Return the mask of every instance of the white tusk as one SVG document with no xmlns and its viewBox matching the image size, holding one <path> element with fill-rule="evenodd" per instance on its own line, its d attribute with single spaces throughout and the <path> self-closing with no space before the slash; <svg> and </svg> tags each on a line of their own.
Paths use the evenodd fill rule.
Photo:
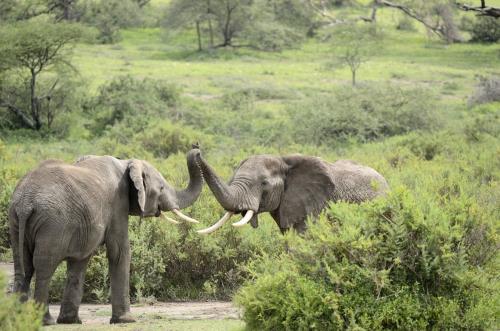
<svg viewBox="0 0 500 331">
<path fill-rule="evenodd" d="M 217 222 L 213 225 L 208 228 L 196 231 L 199 233 L 202 234 L 208 234 L 215 231 L 216 230 L 222 226 L 225 222 L 229 220 L 234 213 L 232 212 L 226 212 L 222 218 Z"/>
<path fill-rule="evenodd" d="M 187 216 L 182 213 L 177 209 L 173 209 L 172 212 L 179 217 L 184 220 L 188 222 L 194 223 L 198 223 L 200 222 L 196 220 Z"/>
<path fill-rule="evenodd" d="M 179 224 L 179 222 L 169 217 L 168 217 L 162 213 L 161 212 L 159 217 L 164 219 L 174 224 Z"/>
<path fill-rule="evenodd" d="M 242 226 L 246 224 L 250 221 L 254 214 L 255 213 L 251 210 L 248 210 L 245 215 L 241 220 L 237 222 L 232 224 L 233 226 L 238 227 Z"/>
</svg>

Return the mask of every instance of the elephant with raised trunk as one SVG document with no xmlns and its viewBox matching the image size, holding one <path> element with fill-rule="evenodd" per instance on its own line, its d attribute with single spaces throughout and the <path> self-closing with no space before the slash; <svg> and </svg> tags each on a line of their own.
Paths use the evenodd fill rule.
<svg viewBox="0 0 500 331">
<path fill-rule="evenodd" d="M 170 210 L 185 221 L 198 222 L 178 211 L 193 204 L 199 195 L 203 184 L 203 179 L 195 158 L 198 149 L 192 149 L 187 156 L 187 163 L 190 179 L 186 189 L 177 191 L 169 185 L 160 173 L 148 162 L 134 159 L 120 160 L 110 156 L 84 156 L 72 165 L 56 160 L 43 161 L 35 170 L 28 173 L 18 184 L 14 192 L 9 210 L 10 230 L 14 260 L 15 274 L 14 290 L 21 293 L 22 298 L 27 299 L 32 277 L 35 273 L 34 299 L 47 307 L 50 280 L 56 268 L 63 260 L 67 261 L 67 279 L 57 323 L 81 323 L 78 312 L 82 297 L 85 270 L 90 258 L 100 245 L 104 244 L 107 250 L 111 284 L 112 323 L 134 322 L 130 314 L 129 283 L 129 273 L 131 256 L 128 234 L 128 216 L 159 217 L 179 223 L 161 213 Z M 56 323 L 47 309 L 43 321 L 45 325 Z"/>
<path fill-rule="evenodd" d="M 245 217 L 232 225 L 241 226 L 249 222 L 254 227 L 258 226 L 258 214 L 269 211 L 282 233 L 292 228 L 301 233 L 306 230 L 306 220 L 309 215 L 316 216 L 327 206 L 330 201 L 344 201 L 356 203 L 372 199 L 385 193 L 388 189 L 388 185 L 383 176 L 373 169 L 348 160 L 340 160 L 334 163 L 330 163 L 317 157 L 298 155 L 283 156 L 261 155 L 253 156 L 240 163 L 229 183 L 225 184 L 198 151 L 197 159 L 205 180 L 218 201 L 227 212 L 220 220 L 209 228 L 197 232 L 204 234 L 212 232 L 223 225 L 234 213 L 241 213 Z"/>
</svg>

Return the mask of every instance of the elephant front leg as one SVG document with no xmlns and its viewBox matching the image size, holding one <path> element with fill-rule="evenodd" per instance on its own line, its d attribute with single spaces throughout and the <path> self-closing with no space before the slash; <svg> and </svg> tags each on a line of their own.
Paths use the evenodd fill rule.
<svg viewBox="0 0 500 331">
<path fill-rule="evenodd" d="M 111 286 L 112 317 L 109 323 L 126 323 L 135 322 L 130 313 L 129 282 L 130 261 L 131 257 L 128 237 L 124 238 L 122 237 L 120 242 L 112 239 L 107 242 L 107 251 L 109 263 Z"/>
<path fill-rule="evenodd" d="M 83 293 L 83 287 L 86 267 L 90 258 L 79 261 L 73 261 L 71 260 L 67 261 L 67 278 L 59 315 L 56 323 L 67 324 L 81 324 L 81 321 L 78 315 L 79 305 L 80 305 Z"/>
</svg>

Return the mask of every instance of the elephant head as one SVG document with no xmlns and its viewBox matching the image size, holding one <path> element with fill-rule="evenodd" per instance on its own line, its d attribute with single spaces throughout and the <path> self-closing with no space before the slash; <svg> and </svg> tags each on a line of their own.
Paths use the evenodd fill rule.
<svg viewBox="0 0 500 331">
<path fill-rule="evenodd" d="M 331 201 L 344 200 L 352 202 L 360 202 L 375 197 L 388 187 L 384 178 L 374 170 L 360 165 L 351 161 L 339 161 L 333 164 L 316 157 L 297 155 L 286 156 L 258 155 L 249 158 L 240 163 L 229 183 L 225 184 L 202 157 L 198 155 L 199 164 L 206 181 L 217 200 L 227 212 L 219 221 L 209 228 L 198 231 L 202 233 L 211 233 L 221 226 L 235 213 L 240 213 L 244 216 L 242 220 L 232 224 L 236 226 L 242 226 L 250 221 L 253 227 L 258 227 L 257 214 L 264 212 L 270 212 L 282 232 L 294 228 L 300 232 L 304 231 L 306 226 L 305 221 L 308 215 L 317 215 Z M 373 185 L 373 181 L 379 182 L 381 185 Z"/>
<path fill-rule="evenodd" d="M 199 222 L 181 213 L 180 210 L 192 205 L 198 197 L 202 189 L 203 183 L 203 178 L 196 160 L 197 148 L 193 148 L 187 155 L 187 165 L 190 178 L 188 186 L 182 190 L 177 190 L 170 186 L 159 171 L 149 163 L 147 161 L 134 159 L 122 161 L 126 163 L 127 170 L 130 181 L 129 190 L 129 214 L 144 217 L 161 217 L 173 223 L 179 223 L 161 213 L 164 211 L 171 211 L 182 219 L 188 222 L 197 223 Z M 77 164 L 81 166 L 85 166 L 84 162 L 92 162 L 94 158 L 100 158 L 92 156 L 84 156 L 77 160 Z"/>
</svg>

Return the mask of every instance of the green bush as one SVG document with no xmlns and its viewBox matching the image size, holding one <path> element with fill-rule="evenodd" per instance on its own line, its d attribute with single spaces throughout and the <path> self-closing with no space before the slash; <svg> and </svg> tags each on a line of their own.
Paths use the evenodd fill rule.
<svg viewBox="0 0 500 331">
<path fill-rule="evenodd" d="M 430 199 L 433 194 L 418 199 L 406 189 L 398 186 L 387 198 L 359 205 L 341 203 L 332 205 L 315 224 L 310 224 L 305 236 L 287 235 L 288 252 L 275 257 L 263 256 L 252 261 L 248 266 L 250 279 L 237 295 L 235 301 L 244 308 L 243 318 L 251 329 L 267 330 L 356 329 L 380 330 L 387 329 L 450 329 L 463 330 L 495 328 L 495 319 L 498 314 L 498 286 L 493 280 L 495 276 L 492 270 L 497 242 L 494 219 L 481 209 L 472 197 L 456 193 L 455 200 L 445 203 L 441 197 Z"/>
<path fill-rule="evenodd" d="M 117 124 L 123 122 L 126 127 L 138 131 L 142 131 L 150 119 L 155 118 L 177 118 L 180 116 L 176 108 L 179 102 L 179 90 L 174 86 L 164 82 L 147 79 L 138 80 L 128 76 L 117 78 L 101 88 L 97 96 L 87 101 L 85 108 L 87 115 L 93 119 L 87 128 L 92 132 L 98 135 L 102 135 L 104 131 Z"/>
<path fill-rule="evenodd" d="M 3 331 L 16 331 L 20 330 L 27 331 L 36 331 L 41 329 L 44 310 L 32 301 L 21 303 L 17 295 L 9 295 L 5 293 L 5 290 L 7 282 L 4 274 L 0 271 L 0 329 Z"/>
<path fill-rule="evenodd" d="M 428 91 L 421 89 L 402 89 L 391 85 L 378 87 L 367 86 L 353 89 L 349 88 L 340 89 L 331 95 L 320 95 L 314 98 L 310 98 L 293 106 L 289 110 L 296 140 L 301 143 L 319 145 L 324 144 L 333 145 L 351 140 L 365 142 L 418 130 L 429 130 L 437 127 L 436 106 L 435 99 Z"/>
<path fill-rule="evenodd" d="M 500 22 L 498 19 L 491 17 L 479 17 L 472 23 L 469 30 L 471 34 L 471 41 L 476 42 L 483 42 L 494 43 L 500 40 Z"/>
</svg>

